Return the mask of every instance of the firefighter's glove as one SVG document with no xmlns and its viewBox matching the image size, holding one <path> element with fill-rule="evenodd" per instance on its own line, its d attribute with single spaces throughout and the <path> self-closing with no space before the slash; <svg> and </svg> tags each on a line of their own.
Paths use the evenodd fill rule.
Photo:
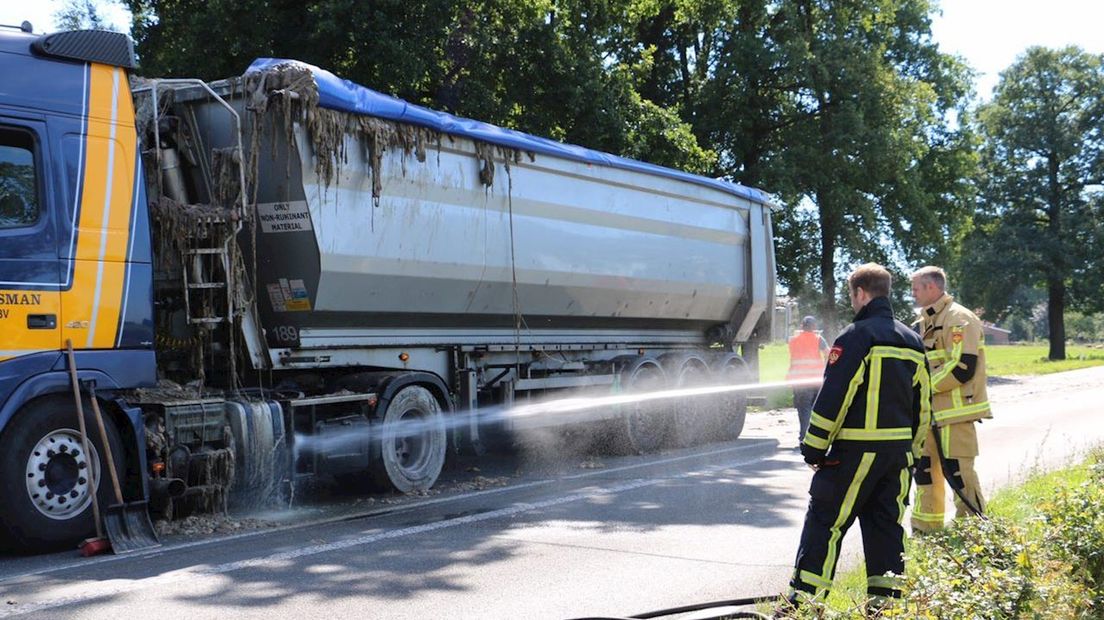
<svg viewBox="0 0 1104 620">
<path fill-rule="evenodd" d="M 826 451 L 824 450 L 818 449 L 803 443 L 801 446 L 801 453 L 805 462 L 815 468 L 817 468 L 823 465 L 825 459 Z"/>
</svg>

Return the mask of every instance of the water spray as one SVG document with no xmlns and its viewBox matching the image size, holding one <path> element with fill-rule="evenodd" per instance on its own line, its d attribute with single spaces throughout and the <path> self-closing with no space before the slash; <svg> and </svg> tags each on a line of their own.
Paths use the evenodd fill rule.
<svg viewBox="0 0 1104 620">
<path fill-rule="evenodd" d="M 617 407 L 649 402 L 776 389 L 819 386 L 823 380 L 819 378 L 812 378 L 748 384 L 700 386 L 644 392 L 612 394 L 603 396 L 572 396 L 507 407 L 502 405 L 478 409 L 478 415 L 481 426 L 505 422 L 526 429 L 566 425 L 611 418 L 617 415 Z M 460 415 L 442 420 L 406 420 L 373 427 L 373 434 L 379 433 L 398 438 L 415 436 L 444 426 L 445 430 L 466 427 L 470 422 Z M 307 437 L 297 436 L 296 441 L 312 441 Z"/>
<path fill-rule="evenodd" d="M 514 407 L 506 411 L 504 417 L 515 419 L 553 413 L 558 414 L 612 406 L 667 399 L 703 396 L 736 392 L 744 392 L 757 389 L 769 390 L 777 388 L 821 385 L 822 380 L 818 378 L 751 384 L 694 387 L 625 394 L 618 394 L 601 397 L 576 397 L 559 399 Z"/>
</svg>

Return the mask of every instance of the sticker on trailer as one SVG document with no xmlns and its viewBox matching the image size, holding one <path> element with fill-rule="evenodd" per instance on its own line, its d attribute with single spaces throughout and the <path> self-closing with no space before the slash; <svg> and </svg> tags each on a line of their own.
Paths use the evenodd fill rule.
<svg viewBox="0 0 1104 620">
<path fill-rule="evenodd" d="M 269 283 L 266 287 L 272 307 L 275 312 L 292 312 L 311 311 L 311 306 L 309 296 L 304 281 L 300 279 L 290 280 L 282 277 L 277 283 Z"/>
<path fill-rule="evenodd" d="M 313 230 L 309 210 L 306 201 L 260 203 L 256 206 L 262 233 L 270 233 L 303 232 Z"/>
<path fill-rule="evenodd" d="M 286 312 L 287 310 L 285 302 L 285 299 L 279 284 L 268 284 L 267 289 L 272 307 L 275 312 Z"/>
<path fill-rule="evenodd" d="M 288 311 L 310 311 L 311 307 L 309 297 L 303 279 L 286 280 L 281 279 L 281 288 L 287 283 L 287 289 L 290 293 L 285 301 Z"/>
</svg>

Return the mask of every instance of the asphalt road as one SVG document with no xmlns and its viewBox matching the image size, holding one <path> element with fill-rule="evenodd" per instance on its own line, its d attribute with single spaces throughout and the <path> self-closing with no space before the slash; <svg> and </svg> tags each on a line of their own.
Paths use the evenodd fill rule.
<svg viewBox="0 0 1104 620">
<path fill-rule="evenodd" d="M 223 537 L 170 537 L 159 551 L 138 556 L 81 559 L 70 553 L 30 558 L 0 557 L 0 616 L 55 618 L 159 617 L 242 618 L 564 618 L 593 615 L 623 615 L 696 602 L 779 592 L 785 589 L 802 520 L 810 474 L 795 451 L 795 416 L 791 410 L 754 414 L 741 440 L 649 456 L 595 459 L 563 452 L 521 460 L 502 457 L 452 467 L 441 492 L 426 497 L 376 502 L 347 500 L 290 513 L 261 515 L 282 527 Z M 991 393 L 997 418 L 982 424 L 979 470 L 988 491 L 1038 470 L 1070 463 L 1104 440 L 1104 367 L 1029 379 L 994 380 Z M 845 540 L 845 566 L 860 559 L 858 534 Z"/>
</svg>

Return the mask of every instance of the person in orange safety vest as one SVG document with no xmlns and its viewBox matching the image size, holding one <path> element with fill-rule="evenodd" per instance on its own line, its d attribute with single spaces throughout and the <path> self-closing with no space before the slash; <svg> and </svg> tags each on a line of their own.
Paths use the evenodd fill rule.
<svg viewBox="0 0 1104 620">
<path fill-rule="evenodd" d="M 787 376 L 787 381 L 822 379 L 829 348 L 824 338 L 816 332 L 817 322 L 813 316 L 804 316 L 801 325 L 801 331 L 789 340 L 790 367 Z M 810 422 L 812 407 L 819 391 L 819 385 L 806 385 L 793 386 L 793 400 L 798 416 L 799 427 L 798 446 L 803 441 Z"/>
</svg>

